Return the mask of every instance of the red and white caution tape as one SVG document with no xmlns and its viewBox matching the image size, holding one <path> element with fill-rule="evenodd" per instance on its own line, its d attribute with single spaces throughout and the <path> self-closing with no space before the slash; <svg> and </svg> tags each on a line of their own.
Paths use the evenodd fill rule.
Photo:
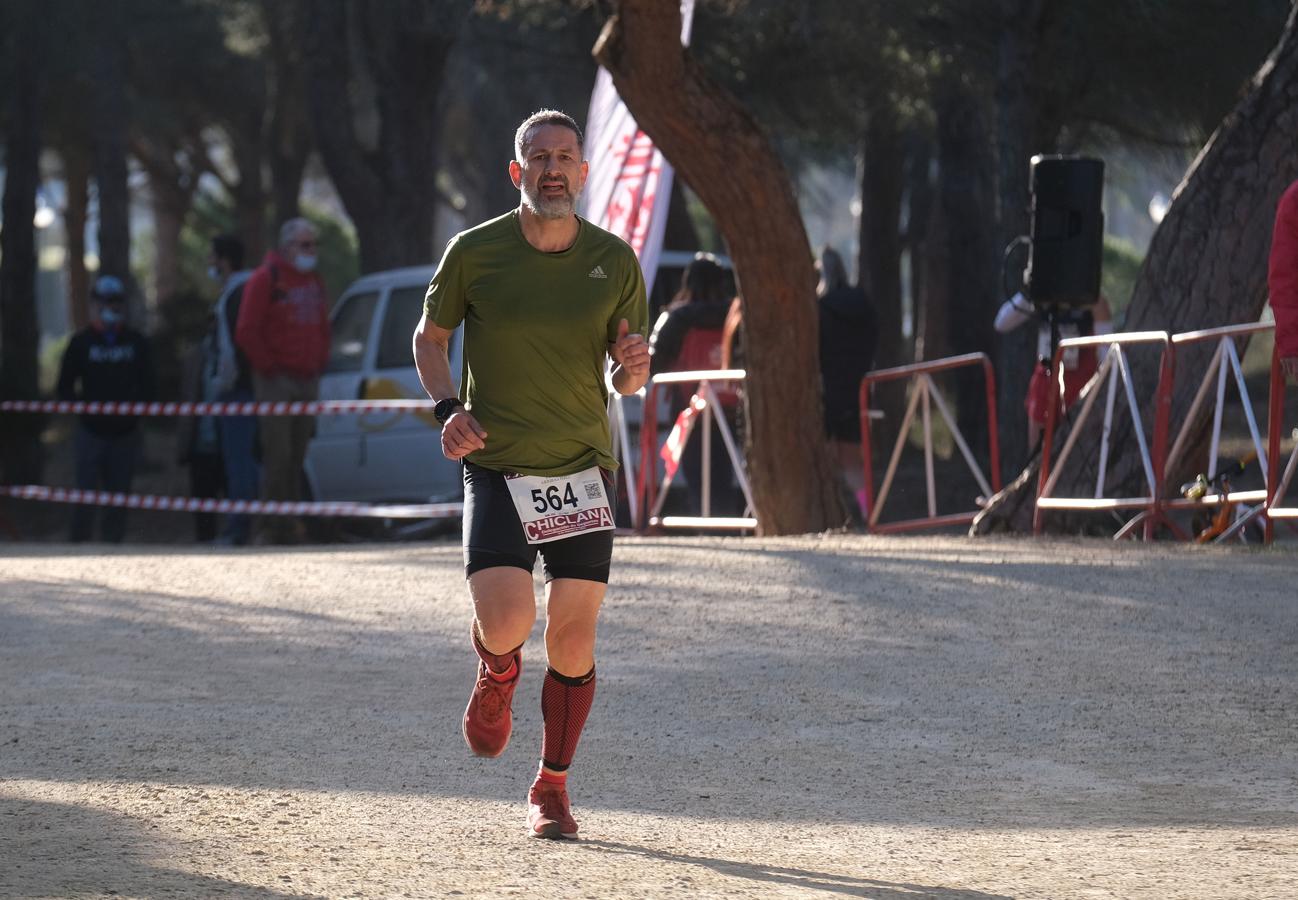
<svg viewBox="0 0 1298 900">
<path fill-rule="evenodd" d="M 382 410 L 415 412 L 433 410 L 435 403 L 431 400 L 333 400 L 304 402 L 138 402 L 0 401 L 0 412 L 49 413 L 103 415 L 167 416 L 248 415 L 335 415 Z"/>
<path fill-rule="evenodd" d="M 208 498 L 172 497 L 46 487 L 38 485 L 0 485 L 0 494 L 30 500 L 156 510 L 273 515 L 384 518 L 456 518 L 463 514 L 463 503 L 375 505 L 347 501 L 329 502 L 235 500 Z"/>
</svg>

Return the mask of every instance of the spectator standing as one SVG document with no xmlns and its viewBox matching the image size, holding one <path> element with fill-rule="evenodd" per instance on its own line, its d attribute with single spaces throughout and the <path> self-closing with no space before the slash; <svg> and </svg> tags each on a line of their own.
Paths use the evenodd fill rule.
<svg viewBox="0 0 1298 900">
<path fill-rule="evenodd" d="M 127 325 L 127 297 L 123 280 L 111 275 L 100 275 L 91 287 L 92 323 L 72 337 L 62 359 L 57 389 L 60 400 L 142 402 L 154 400 L 155 378 L 150 343 L 145 336 Z M 77 488 L 129 493 L 140 448 L 140 434 L 137 416 L 82 415 L 78 422 L 74 443 Z M 100 517 L 100 539 L 119 544 L 125 535 L 126 509 L 105 506 Z M 77 543 L 92 537 L 97 506 L 81 504 L 74 508 L 69 539 Z"/>
<path fill-rule="evenodd" d="M 676 371 L 696 371 L 722 368 L 723 343 L 726 323 L 734 293 L 727 270 L 710 254 L 699 253 L 682 273 L 681 286 L 655 324 L 650 340 L 652 374 Z M 738 492 L 731 483 L 733 466 L 728 456 L 715 416 L 712 421 L 711 457 L 709 465 L 713 495 L 718 501 L 718 511 L 737 515 Z M 702 478 L 703 466 L 702 437 L 701 433 L 691 435 L 681 451 L 680 466 L 687 483 L 692 514 L 698 514 L 702 507 Z M 730 387 L 716 385 L 716 392 L 733 426 L 739 396 Z M 692 383 L 674 386 L 671 394 L 676 411 L 684 410 L 691 402 L 695 391 Z"/>
<path fill-rule="evenodd" d="M 830 246 L 822 249 L 817 265 L 818 274 L 819 349 L 824 411 L 824 428 L 834 450 L 842 487 L 854 497 L 863 521 L 868 520 L 861 449 L 860 403 L 859 394 L 861 380 L 872 367 L 877 341 L 877 322 L 874 310 L 863 289 L 849 284 L 842 256 Z"/>
<path fill-rule="evenodd" d="M 209 375 L 215 399 L 221 402 L 249 402 L 255 399 L 252 373 L 246 354 L 237 346 L 236 331 L 244 288 L 252 272 L 243 269 L 245 250 L 241 241 L 232 235 L 224 234 L 212 238 L 209 260 L 209 277 L 221 284 L 221 292 L 213 308 L 213 365 Z M 216 418 L 223 466 L 226 498 L 233 500 L 255 500 L 259 495 L 260 471 L 256 456 L 257 416 L 221 416 Z M 226 545 L 244 545 L 250 540 L 250 516 L 242 514 L 229 514 L 217 542 Z"/>
<path fill-rule="evenodd" d="M 1275 320 L 1275 334 L 1276 350 L 1285 375 L 1289 380 L 1298 381 L 1298 182 L 1294 182 L 1285 191 L 1278 205 L 1269 260 L 1268 276 L 1269 298 Z"/>
<path fill-rule="evenodd" d="M 306 219 L 298 218 L 285 222 L 280 230 L 278 248 L 271 250 L 245 283 L 236 326 L 237 345 L 246 355 L 252 371 L 253 390 L 257 402 L 315 402 L 319 393 L 319 378 L 327 363 L 330 346 L 329 306 L 324 283 L 316 272 L 318 243 L 316 230 Z M 307 447 L 314 428 L 314 416 L 262 416 L 259 424 L 262 471 L 261 497 L 265 500 L 294 501 L 302 499 L 301 475 Z M 301 522 L 283 517 L 265 517 L 258 536 L 259 543 L 293 543 L 302 540 Z"/>
</svg>

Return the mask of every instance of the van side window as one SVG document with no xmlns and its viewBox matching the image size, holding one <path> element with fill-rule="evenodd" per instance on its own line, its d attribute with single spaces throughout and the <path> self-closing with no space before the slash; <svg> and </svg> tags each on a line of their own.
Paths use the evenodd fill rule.
<svg viewBox="0 0 1298 900">
<path fill-rule="evenodd" d="M 376 368 L 383 369 L 408 367 L 413 365 L 412 336 L 422 316 L 426 288 L 421 286 L 395 288 L 391 290 L 385 312 L 379 340 Z M 458 331 L 451 337 L 451 347 L 458 338 Z"/>
<path fill-rule="evenodd" d="M 328 372 L 343 372 L 358 371 L 362 369 L 378 297 L 378 292 L 350 295 L 341 300 L 332 320 L 332 332 Z"/>
</svg>

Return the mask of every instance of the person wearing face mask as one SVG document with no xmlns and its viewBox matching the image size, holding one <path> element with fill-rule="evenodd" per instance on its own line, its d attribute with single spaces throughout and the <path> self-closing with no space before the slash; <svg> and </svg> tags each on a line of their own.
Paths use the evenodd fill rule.
<svg viewBox="0 0 1298 900">
<path fill-rule="evenodd" d="M 57 389 L 61 401 L 92 401 L 147 402 L 155 398 L 155 378 L 149 339 L 126 324 L 127 296 L 122 280 L 110 274 L 97 277 L 91 291 L 92 323 L 72 337 L 62 359 Z M 129 493 L 140 444 L 138 416 L 82 415 L 79 420 L 74 441 L 76 485 L 79 489 Z M 103 506 L 100 518 L 100 537 L 104 542 L 120 543 L 125 535 L 126 509 Z M 79 542 L 91 539 L 97 510 L 102 509 L 92 505 L 76 505 L 73 512 L 69 539 Z"/>
<path fill-rule="evenodd" d="M 316 272 L 318 243 L 316 230 L 306 219 L 296 218 L 285 222 L 280 230 L 278 248 L 268 251 L 262 263 L 245 282 L 235 330 L 236 342 L 245 355 L 251 369 L 254 394 L 258 402 L 313 401 L 318 398 L 319 380 L 327 362 L 330 348 L 329 304 L 324 283 Z M 294 501 L 301 499 L 301 471 L 314 425 L 313 416 L 264 416 L 259 419 L 262 478 L 260 495 L 263 500 Z M 266 516 L 259 525 L 257 543 L 293 543 L 302 539 L 301 523 L 288 517 Z"/>
</svg>

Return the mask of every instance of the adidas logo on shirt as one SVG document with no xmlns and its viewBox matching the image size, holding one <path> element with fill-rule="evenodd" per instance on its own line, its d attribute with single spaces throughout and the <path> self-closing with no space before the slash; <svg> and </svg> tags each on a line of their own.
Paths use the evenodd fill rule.
<svg viewBox="0 0 1298 900">
<path fill-rule="evenodd" d="M 599 264 L 589 273 L 589 278 L 600 279 L 606 279 L 607 275 Z"/>
</svg>

